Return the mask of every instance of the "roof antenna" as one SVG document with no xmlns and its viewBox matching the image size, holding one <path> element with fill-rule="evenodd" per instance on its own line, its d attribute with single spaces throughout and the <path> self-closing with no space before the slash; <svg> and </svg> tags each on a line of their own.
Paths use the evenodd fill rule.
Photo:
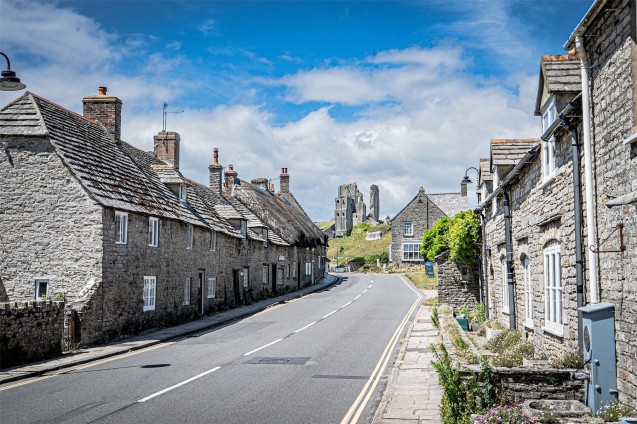
<svg viewBox="0 0 637 424">
<path fill-rule="evenodd" d="M 172 113 L 170 114 L 184 113 L 184 110 L 178 111 L 169 111 L 167 110 L 168 106 L 168 102 L 164 102 L 163 105 L 163 114 L 162 135 L 162 144 L 165 144 L 166 129 L 167 123 L 167 114 Z"/>
</svg>

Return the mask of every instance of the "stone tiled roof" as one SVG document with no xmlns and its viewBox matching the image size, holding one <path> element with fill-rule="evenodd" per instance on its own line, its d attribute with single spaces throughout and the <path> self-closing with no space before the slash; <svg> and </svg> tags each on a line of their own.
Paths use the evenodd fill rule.
<svg viewBox="0 0 637 424">
<path fill-rule="evenodd" d="M 530 138 L 528 139 L 494 139 L 490 140 L 490 168 L 493 173 L 494 167 L 502 165 L 507 166 L 515 166 L 519 161 L 539 140 L 536 138 Z"/>
<path fill-rule="evenodd" d="M 479 182 L 478 186 L 482 184 L 485 181 L 492 181 L 493 177 L 490 170 L 490 158 L 482 158 L 480 159 L 479 168 L 480 174 L 479 178 Z"/>
<path fill-rule="evenodd" d="M 28 95 L 23 95 L 9 104 L 0 111 L 0 136 L 43 136 L 48 135 L 47 129 L 32 96 Z"/>
<path fill-rule="evenodd" d="M 541 63 L 537 97 L 535 107 L 535 115 L 541 115 L 542 100 L 545 84 L 547 93 L 575 93 L 581 91 L 581 74 L 580 61 L 577 54 L 571 53 L 564 55 L 547 55 L 542 57 Z"/>
<path fill-rule="evenodd" d="M 468 196 L 462 196 L 460 192 L 455 193 L 430 193 L 426 195 L 448 216 L 451 217 L 455 216 L 458 212 L 469 210 L 468 200 Z"/>
<path fill-rule="evenodd" d="M 299 206 L 295 206 L 286 200 L 286 198 L 272 193 L 268 190 L 264 190 L 242 180 L 235 188 L 235 196 L 255 215 L 270 228 L 276 228 L 279 236 L 290 245 L 313 246 L 325 244 L 325 235 L 307 216 Z"/>
</svg>

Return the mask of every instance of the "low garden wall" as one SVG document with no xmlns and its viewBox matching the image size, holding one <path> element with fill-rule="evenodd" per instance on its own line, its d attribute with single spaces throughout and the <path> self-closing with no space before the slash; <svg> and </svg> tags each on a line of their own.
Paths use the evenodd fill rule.
<svg viewBox="0 0 637 424">
<path fill-rule="evenodd" d="M 463 265 L 449 259 L 449 252 L 447 251 L 436 257 L 436 261 L 438 269 L 438 300 L 439 304 L 446 304 L 456 311 L 465 305 L 472 307 L 480 300 L 479 275 L 479 270 L 477 265 Z"/>
<path fill-rule="evenodd" d="M 64 302 L 42 301 L 35 301 L 31 302 L 0 303 L 0 368 L 6 368 L 17 364 L 39 360 L 60 355 L 62 351 L 62 343 L 64 323 Z"/>
</svg>

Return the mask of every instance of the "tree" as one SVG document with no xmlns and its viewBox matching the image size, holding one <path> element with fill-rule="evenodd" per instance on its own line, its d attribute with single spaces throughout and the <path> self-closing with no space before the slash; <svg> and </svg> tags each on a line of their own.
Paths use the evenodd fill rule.
<svg viewBox="0 0 637 424">
<path fill-rule="evenodd" d="M 452 218 L 444 217 L 437 221 L 430 230 L 425 230 L 423 234 L 421 248 L 421 254 L 423 258 L 430 261 L 434 261 L 435 257 L 439 254 L 448 249 L 449 244 L 448 237 L 448 233 L 453 221 Z"/>
<path fill-rule="evenodd" d="M 450 250 L 450 259 L 468 265 L 477 263 L 481 240 L 481 234 L 480 219 L 478 215 L 471 211 L 464 211 L 454 216 L 453 218 L 445 217 L 437 221 L 430 230 L 425 230 L 422 237 L 421 252 L 422 257 L 427 260 L 433 261 L 437 255 L 447 250 Z"/>
</svg>

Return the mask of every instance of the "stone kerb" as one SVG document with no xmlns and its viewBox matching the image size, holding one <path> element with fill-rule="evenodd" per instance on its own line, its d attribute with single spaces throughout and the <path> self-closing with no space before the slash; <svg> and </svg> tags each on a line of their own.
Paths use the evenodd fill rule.
<svg viewBox="0 0 637 424">
<path fill-rule="evenodd" d="M 62 341 L 64 321 L 64 302 L 50 301 L 29 301 L 31 302 L 0 303 L 0 367 L 5 368 L 13 365 L 57 356 L 62 353 Z"/>
</svg>

